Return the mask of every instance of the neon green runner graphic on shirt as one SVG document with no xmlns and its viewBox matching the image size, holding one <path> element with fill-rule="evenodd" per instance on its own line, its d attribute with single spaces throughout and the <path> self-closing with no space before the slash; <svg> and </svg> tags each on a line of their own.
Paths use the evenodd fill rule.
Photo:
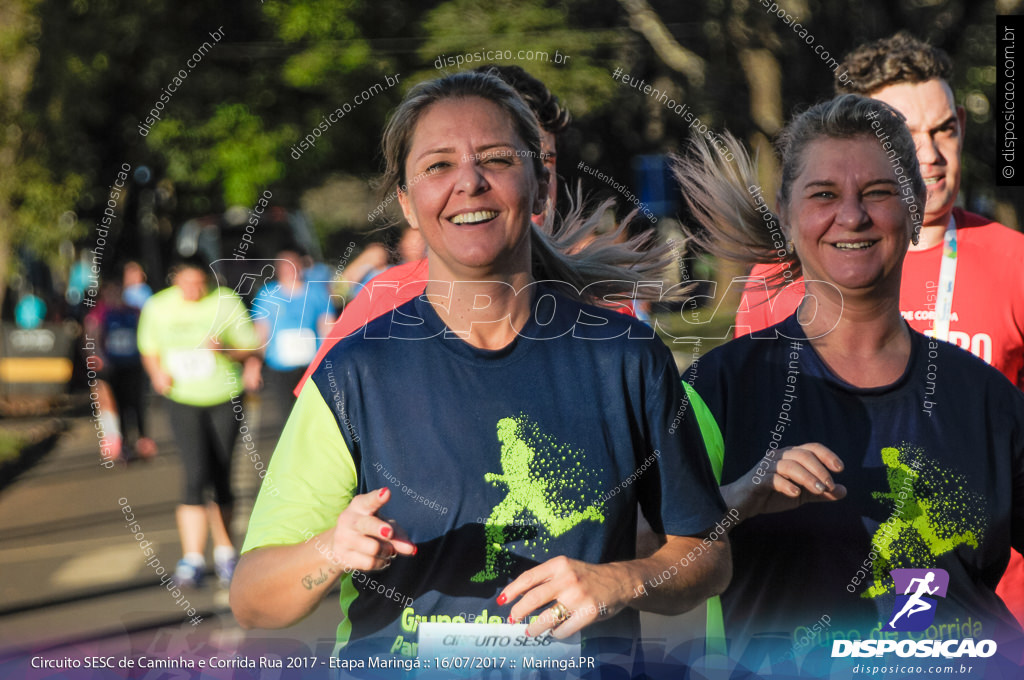
<svg viewBox="0 0 1024 680">
<path fill-rule="evenodd" d="M 603 506 L 587 500 L 600 498 L 601 490 L 597 474 L 602 471 L 588 469 L 582 464 L 581 457 L 567 446 L 556 443 L 525 417 L 503 418 L 497 423 L 497 433 L 501 446 L 502 474 L 485 473 L 485 481 L 497 486 L 504 485 L 508 491 L 507 495 L 492 511 L 485 523 L 485 568 L 470 578 L 474 583 L 496 579 L 502 573 L 507 573 L 511 556 L 503 547 L 508 540 L 505 529 L 525 524 L 538 526 L 543 530 L 523 545 L 544 549 L 550 540 L 564 534 L 584 520 L 603 523 Z"/>
<path fill-rule="evenodd" d="M 874 598 L 893 591 L 893 584 L 888 572 L 895 568 L 926 568 L 934 566 L 937 558 L 962 545 L 977 548 L 987 525 L 983 496 L 967 487 L 966 479 L 960 474 L 943 469 L 923 456 L 923 451 L 906 446 L 884 448 L 880 454 L 887 469 L 888 492 L 872 492 L 873 498 L 891 502 L 894 507 L 891 517 L 877 529 L 872 539 L 873 551 L 877 556 L 871 565 L 875 583 L 862 593 L 861 597 Z"/>
</svg>

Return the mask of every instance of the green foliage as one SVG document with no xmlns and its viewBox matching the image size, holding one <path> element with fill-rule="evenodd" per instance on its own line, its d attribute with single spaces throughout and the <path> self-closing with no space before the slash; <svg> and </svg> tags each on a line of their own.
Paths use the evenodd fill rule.
<svg viewBox="0 0 1024 680">
<path fill-rule="evenodd" d="M 285 2 L 277 1 L 263 3 L 263 13 L 278 27 L 277 32 L 280 38 L 287 42 L 341 40 L 362 38 L 362 29 L 353 19 L 353 13 L 362 3 L 357 0 L 305 0 L 298 2 Z"/>
<path fill-rule="evenodd" d="M 503 6 L 497 12 L 493 3 L 482 0 L 448 0 L 428 13 L 422 22 L 429 36 L 418 52 L 424 64 L 434 65 L 438 58 L 455 57 L 490 51 L 510 52 L 512 58 L 493 59 L 494 63 L 519 65 L 544 82 L 577 117 L 602 110 L 612 99 L 617 88 L 608 68 L 600 63 L 597 53 L 618 34 L 617 30 L 590 30 L 570 27 L 568 11 L 565 5 L 554 6 L 541 0 L 527 0 Z M 439 71 L 423 69 L 416 79 L 438 77 Z M 469 69 L 482 65 L 483 61 L 475 60 L 460 66 Z M 555 65 L 556 53 L 569 59 Z M 520 58 L 520 50 L 526 53 Z"/>
<path fill-rule="evenodd" d="M 352 45 L 341 46 L 330 44 L 315 45 L 289 59 L 283 70 L 283 78 L 290 86 L 311 90 L 318 88 L 331 76 L 340 76 L 357 70 L 368 62 L 372 55 L 369 45 L 363 41 L 355 41 Z"/>
<path fill-rule="evenodd" d="M 25 248 L 53 264 L 57 263 L 59 245 L 66 240 L 84 236 L 86 232 L 85 226 L 79 223 L 72 212 L 84 184 L 84 178 L 76 174 L 68 174 L 58 179 L 50 170 L 34 159 L 25 159 L 16 166 L 18 184 L 10 199 L 15 218 L 11 224 L 6 225 L 11 243 Z"/>
<path fill-rule="evenodd" d="M 364 39 L 364 29 L 353 16 L 363 3 L 353 0 L 306 0 L 302 2 L 271 2 L 263 5 L 263 13 L 277 28 L 277 34 L 283 42 L 302 44 L 304 49 L 287 60 L 282 71 L 283 80 L 292 87 L 315 90 L 333 77 L 342 76 L 365 67 L 373 56 L 369 42 Z"/>
<path fill-rule="evenodd" d="M 288 146 L 297 134 L 294 128 L 286 126 L 270 131 L 266 130 L 262 119 L 252 113 L 245 104 L 218 104 L 212 117 L 198 125 L 191 126 L 177 118 L 168 118 L 154 125 L 147 140 L 151 148 L 166 158 L 168 175 L 173 181 L 201 186 L 220 185 L 225 204 L 249 206 L 255 203 L 257 196 L 263 189 L 283 176 L 285 169 L 282 159 Z"/>
<path fill-rule="evenodd" d="M 27 107 L 33 78 L 40 54 L 37 44 L 43 25 L 36 13 L 38 2 L 5 2 L 0 20 L 0 162 L 4 166 L 0 178 L 0 251 L 5 256 L 11 247 L 21 247 L 51 260 L 55 259 L 59 242 L 76 233 L 74 220 L 70 220 L 64 215 L 74 206 L 84 182 L 81 176 L 50 164 L 46 152 L 46 141 L 35 124 L 41 117 Z M 8 262 L 0 262 L 0 272 L 6 273 Z"/>
<path fill-rule="evenodd" d="M 616 67 L 659 87 L 715 129 L 727 128 L 747 140 L 758 130 L 758 109 L 740 52 L 761 51 L 777 64 L 781 77 L 773 92 L 777 119 L 831 93 L 831 74 L 809 46 L 758 2 L 652 3 L 667 40 L 701 57 L 705 71 L 702 86 L 668 66 L 632 22 L 622 2 L 586 0 L 516 0 L 501 4 L 479 0 L 267 0 L 236 5 L 145 0 L 76 0 L 71 6 L 58 0 L 8 0 L 0 6 L 0 255 L 7 243 L 53 254 L 62 240 L 87 236 L 66 214 L 73 209 L 84 222 L 98 221 L 118 165 L 149 165 L 156 180 L 171 179 L 176 202 L 158 217 L 172 226 L 220 204 L 251 206 L 264 188 L 273 185 L 275 200 L 294 208 L 333 174 L 366 179 L 379 170 L 378 140 L 387 113 L 413 82 L 437 76 L 436 59 L 498 50 L 512 54 L 495 62 L 519 64 L 546 83 L 574 115 L 574 124 L 560 143 L 559 168 L 570 182 L 580 176 L 573 168 L 579 159 L 627 184 L 633 184 L 633 156 L 681 149 L 691 131 L 681 116 L 611 76 Z M 818 43 L 838 57 L 858 43 L 907 28 L 949 50 L 958 66 L 954 85 L 970 111 L 964 196 L 995 194 L 987 160 L 994 156 L 991 123 L 994 0 L 867 3 L 849 1 L 791 5 Z M 147 138 L 135 128 L 191 52 L 222 24 L 228 37 L 209 52 L 176 92 Z M 288 150 L 331 112 L 388 75 L 401 72 L 401 84 L 359 105 L 317 139 L 316 146 L 296 159 Z M 586 188 L 611 192 L 605 184 L 584 177 Z M 534 51 L 534 59 L 520 57 L 520 51 Z"/>
</svg>

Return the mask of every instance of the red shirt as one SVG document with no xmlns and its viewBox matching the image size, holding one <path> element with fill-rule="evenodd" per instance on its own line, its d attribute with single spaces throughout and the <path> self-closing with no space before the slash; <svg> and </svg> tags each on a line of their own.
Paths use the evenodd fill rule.
<svg viewBox="0 0 1024 680">
<path fill-rule="evenodd" d="M 319 365 L 326 354 L 338 341 L 363 327 L 370 321 L 385 313 L 390 312 L 424 292 L 428 278 L 428 264 L 425 258 L 418 261 L 406 263 L 389 268 L 372 279 L 344 308 L 337 321 L 332 325 L 326 338 L 294 391 L 296 397 L 307 380 Z"/>
<path fill-rule="evenodd" d="M 957 268 L 948 341 L 971 352 L 999 370 L 1019 388 L 1024 390 L 1024 235 L 983 217 L 957 208 L 953 212 L 957 228 Z M 901 314 L 915 331 L 926 332 L 932 330 L 942 250 L 942 243 L 925 250 L 908 252 L 903 267 L 900 301 Z M 779 265 L 755 265 L 750 276 L 756 279 L 746 287 L 734 324 L 736 335 L 754 334 L 783 320 L 795 311 L 804 294 L 803 280 L 796 280 L 768 300 L 766 287 L 755 280 L 771 273 Z M 1010 562 L 997 591 L 1020 622 L 1024 625 L 1024 558 L 1013 550 Z"/>
<path fill-rule="evenodd" d="M 1024 235 L 978 215 L 955 209 L 958 255 L 949 342 L 974 353 L 1004 374 L 1019 388 L 1024 389 Z M 908 252 L 904 262 L 900 301 L 901 314 L 916 331 L 925 332 L 932 330 L 942 248 L 940 244 L 926 250 Z M 757 332 L 783 320 L 794 312 L 804 293 L 802 281 L 796 280 L 767 300 L 766 289 L 757 280 L 771 273 L 777 265 L 755 265 L 750 276 L 756 280 L 748 284 L 736 315 L 735 327 L 736 337 Z"/>
</svg>

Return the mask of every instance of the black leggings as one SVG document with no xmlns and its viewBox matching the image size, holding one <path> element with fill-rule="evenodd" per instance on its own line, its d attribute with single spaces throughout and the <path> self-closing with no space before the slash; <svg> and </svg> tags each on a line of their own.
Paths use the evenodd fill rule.
<svg viewBox="0 0 1024 680">
<path fill-rule="evenodd" d="M 125 443 L 134 441 L 138 438 L 146 436 L 145 421 L 145 388 L 148 384 L 141 364 L 113 367 L 107 377 L 112 392 L 118 409 L 121 433 Z M 137 433 L 136 437 L 130 436 L 133 430 Z"/>
<path fill-rule="evenodd" d="M 236 418 L 231 401 L 210 406 L 200 407 L 168 401 L 170 420 L 174 438 L 182 459 L 185 476 L 184 498 L 182 502 L 187 505 L 205 505 L 204 490 L 212 486 L 215 501 L 221 505 L 231 505 L 233 501 L 230 480 L 232 454 L 240 423 Z"/>
<path fill-rule="evenodd" d="M 304 375 L 306 368 L 302 367 L 297 369 L 282 371 L 266 368 L 264 372 L 265 385 L 261 395 L 261 431 L 265 433 L 272 432 L 275 441 L 280 433 L 296 401 L 295 397 L 292 391 Z"/>
</svg>

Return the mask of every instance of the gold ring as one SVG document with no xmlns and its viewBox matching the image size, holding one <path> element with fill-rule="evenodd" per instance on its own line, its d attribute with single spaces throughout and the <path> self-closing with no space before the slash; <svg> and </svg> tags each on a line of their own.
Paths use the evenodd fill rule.
<svg viewBox="0 0 1024 680">
<path fill-rule="evenodd" d="M 556 601 L 552 609 L 555 614 L 555 623 L 560 624 L 570 618 L 571 614 L 567 608 L 560 602 Z"/>
</svg>

